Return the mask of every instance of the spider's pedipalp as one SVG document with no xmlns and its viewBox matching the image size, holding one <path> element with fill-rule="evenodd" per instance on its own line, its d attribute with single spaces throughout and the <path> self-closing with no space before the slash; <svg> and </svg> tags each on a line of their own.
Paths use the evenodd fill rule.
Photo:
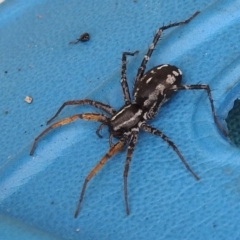
<svg viewBox="0 0 240 240">
<path fill-rule="evenodd" d="M 33 155 L 34 151 L 36 147 L 37 143 L 41 137 L 42 137 L 51 130 L 59 127 L 70 123 L 78 119 L 89 120 L 96 121 L 108 124 L 108 118 L 102 114 L 88 113 L 84 113 L 86 114 L 77 114 L 67 118 L 61 120 L 53 124 L 46 129 L 35 138 L 33 145 L 30 152 L 30 155 Z"/>
<path fill-rule="evenodd" d="M 105 125 L 106 127 L 106 123 L 101 123 L 101 125 L 97 128 L 96 133 L 99 138 L 102 138 L 102 134 L 101 136 L 100 132 Z"/>
</svg>

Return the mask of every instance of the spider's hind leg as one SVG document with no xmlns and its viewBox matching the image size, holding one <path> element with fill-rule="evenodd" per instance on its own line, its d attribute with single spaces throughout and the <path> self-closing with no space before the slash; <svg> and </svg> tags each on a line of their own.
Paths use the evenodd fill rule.
<svg viewBox="0 0 240 240">
<path fill-rule="evenodd" d="M 139 130 L 140 129 L 136 128 L 132 130 L 132 134 L 131 135 L 129 144 L 128 148 L 126 162 L 125 161 L 124 175 L 123 173 L 124 181 L 124 195 L 126 207 L 126 212 L 128 216 L 130 212 L 129 210 L 128 197 L 128 192 L 127 183 L 129 168 L 133 152 L 138 139 L 138 134 Z"/>
<path fill-rule="evenodd" d="M 214 120 L 215 123 L 224 136 L 228 137 L 228 133 L 227 132 L 220 123 L 217 118 L 215 109 L 211 92 L 209 85 L 205 84 L 198 84 L 194 85 L 182 85 L 174 87 L 173 89 L 180 90 L 205 90 L 207 93 L 210 103 L 212 111 L 212 113 Z"/>
<path fill-rule="evenodd" d="M 169 145 L 176 153 L 186 168 L 193 176 L 196 180 L 200 180 L 200 179 L 197 175 L 190 167 L 184 158 L 175 144 L 163 133 L 157 129 L 148 125 L 144 122 L 140 124 L 139 123 L 139 127 L 146 132 L 150 133 L 154 135 L 159 136 L 166 142 L 169 144 Z"/>
</svg>

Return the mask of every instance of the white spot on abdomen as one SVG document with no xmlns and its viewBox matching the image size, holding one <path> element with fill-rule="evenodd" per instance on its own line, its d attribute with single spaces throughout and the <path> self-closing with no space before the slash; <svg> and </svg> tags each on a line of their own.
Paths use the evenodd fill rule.
<svg viewBox="0 0 240 240">
<path fill-rule="evenodd" d="M 182 75 L 182 73 L 180 69 L 178 69 L 179 74 Z"/>
<path fill-rule="evenodd" d="M 176 80 L 176 78 L 172 75 L 168 74 L 167 76 L 166 83 L 171 84 L 173 84 Z"/>
<path fill-rule="evenodd" d="M 163 96 L 163 92 L 165 88 L 165 86 L 161 84 L 159 84 L 158 86 L 157 84 L 156 90 L 160 91 Z"/>
<path fill-rule="evenodd" d="M 180 73 L 176 71 L 172 71 L 172 72 L 174 76 L 178 76 L 179 74 Z"/>
<path fill-rule="evenodd" d="M 164 65 L 162 65 L 156 68 L 159 70 L 164 67 L 165 67 L 169 66 L 166 64 Z"/>
</svg>

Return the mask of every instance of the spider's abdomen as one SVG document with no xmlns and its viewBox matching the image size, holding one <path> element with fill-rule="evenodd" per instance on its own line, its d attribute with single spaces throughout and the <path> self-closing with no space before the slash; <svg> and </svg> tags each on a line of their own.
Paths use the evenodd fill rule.
<svg viewBox="0 0 240 240">
<path fill-rule="evenodd" d="M 182 72 L 177 67 L 165 64 L 166 65 L 160 65 L 155 67 L 150 70 L 141 78 L 139 82 L 135 83 L 133 91 L 134 98 L 134 102 L 141 107 L 145 114 L 144 117 L 146 119 L 150 119 L 154 117 L 161 105 L 167 101 L 176 91 L 173 90 L 173 88 L 181 84 L 182 76 Z"/>
</svg>

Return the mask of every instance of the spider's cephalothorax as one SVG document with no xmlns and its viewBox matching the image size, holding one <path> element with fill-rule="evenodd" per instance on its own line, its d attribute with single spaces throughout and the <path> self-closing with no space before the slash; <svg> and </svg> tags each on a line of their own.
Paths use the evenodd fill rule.
<svg viewBox="0 0 240 240">
<path fill-rule="evenodd" d="M 200 178 L 193 172 L 176 146 L 166 135 L 159 130 L 147 124 L 147 120 L 153 119 L 156 115 L 160 107 L 175 94 L 178 90 L 205 90 L 210 101 L 213 117 L 216 124 L 223 134 L 227 136 L 227 133 L 218 121 L 216 115 L 210 88 L 209 86 L 204 84 L 190 85 L 181 85 L 182 73 L 177 67 L 166 64 L 157 66 L 144 73 L 146 68 L 147 63 L 150 58 L 155 47 L 163 31 L 169 28 L 185 24 L 194 18 L 200 12 L 197 12 L 185 21 L 175 23 L 159 28 L 156 33 L 147 53 L 144 57 L 137 73 L 133 91 L 133 102 L 131 100 L 126 75 L 126 59 L 128 55 L 133 56 L 139 51 L 132 52 L 123 52 L 122 57 L 121 83 L 125 104 L 120 110 L 116 111 L 111 106 L 95 101 L 89 99 L 68 101 L 63 104 L 56 113 L 47 123 L 47 124 L 57 117 L 64 107 L 70 105 L 83 105 L 88 104 L 94 107 L 102 110 L 111 116 L 109 117 L 102 114 L 91 113 L 77 114 L 59 121 L 51 125 L 40 134 L 34 141 L 30 154 L 33 154 L 37 143 L 41 137 L 51 130 L 58 127 L 72 122 L 78 119 L 90 120 L 102 122 L 96 132 L 100 136 L 99 131 L 105 126 L 109 126 L 110 138 L 110 149 L 88 175 L 85 179 L 80 196 L 77 208 L 75 212 L 75 217 L 77 217 L 83 199 L 87 184 L 90 180 L 103 166 L 111 157 L 121 150 L 127 145 L 127 154 L 124 171 L 124 193 L 127 215 L 129 212 L 127 186 L 127 178 L 131 159 L 134 148 L 138 138 L 138 133 L 140 129 L 144 131 L 160 137 L 169 144 L 169 145 L 176 153 L 182 162 L 197 181 Z M 112 144 L 112 137 L 120 139 L 116 144 Z"/>
</svg>

